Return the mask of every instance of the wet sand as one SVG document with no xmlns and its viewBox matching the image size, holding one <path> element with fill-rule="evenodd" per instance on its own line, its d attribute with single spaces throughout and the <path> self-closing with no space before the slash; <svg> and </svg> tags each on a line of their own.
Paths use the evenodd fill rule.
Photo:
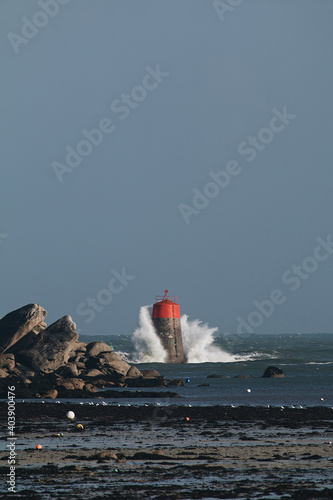
<svg viewBox="0 0 333 500">
<path fill-rule="evenodd" d="M 118 402 L 106 406 L 99 404 L 40 403 L 17 403 L 16 408 L 16 449 L 17 457 L 15 498 L 46 499 L 50 498 L 65 499 L 99 498 L 132 499 L 233 499 L 281 499 L 333 499 L 333 444 L 333 409 L 321 407 L 303 409 L 243 407 L 201 407 L 163 406 L 118 406 Z M 8 452 L 1 451 L 0 456 L 0 474 L 6 481 Z M 6 422 L 7 404 L 0 403 L 1 422 Z M 77 417 L 72 421 L 65 417 L 68 410 L 73 410 Z M 6 449 L 6 427 L 0 442 L 2 450 Z M 6 494 L 7 487 L 1 487 L 2 498 L 13 498 L 13 494 Z M 83 424 L 84 431 L 77 430 L 77 424 Z M 42 450 L 36 450 L 36 444 L 42 444 Z"/>
</svg>

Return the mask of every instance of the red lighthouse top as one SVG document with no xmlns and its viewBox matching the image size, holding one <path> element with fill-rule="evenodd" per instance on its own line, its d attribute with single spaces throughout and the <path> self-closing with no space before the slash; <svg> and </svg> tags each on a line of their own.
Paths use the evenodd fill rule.
<svg viewBox="0 0 333 500">
<path fill-rule="evenodd" d="M 178 303 L 178 297 L 176 296 L 172 296 L 168 297 L 168 290 L 164 290 L 164 296 L 155 296 L 155 303 L 158 302 L 163 301 L 167 301 L 171 302 Z"/>
<path fill-rule="evenodd" d="M 167 297 L 168 290 L 165 290 L 164 296 L 155 296 L 155 303 L 153 307 L 153 311 L 152 316 L 154 318 L 180 318 L 180 310 L 177 297 L 175 296 Z"/>
</svg>

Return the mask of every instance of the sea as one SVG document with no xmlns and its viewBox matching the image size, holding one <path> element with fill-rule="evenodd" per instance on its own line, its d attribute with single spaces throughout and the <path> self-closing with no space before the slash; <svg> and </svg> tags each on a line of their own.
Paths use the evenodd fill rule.
<svg viewBox="0 0 333 500">
<path fill-rule="evenodd" d="M 151 319 L 151 306 L 143 306 L 140 311 L 138 328 L 131 335 L 93 336 L 79 336 L 85 342 L 102 341 L 112 346 L 128 363 L 133 364 L 140 369 L 155 369 L 168 380 L 179 379 L 184 380 L 184 386 L 171 386 L 164 390 L 178 393 L 179 398 L 158 398 L 151 403 L 163 406 L 171 404 L 193 406 L 229 405 L 238 406 L 276 406 L 302 408 L 313 406 L 333 406 L 333 333 L 247 334 L 220 334 L 217 327 L 211 327 L 197 319 L 191 321 L 186 314 L 181 317 L 181 321 L 184 350 L 187 362 L 183 364 L 170 364 L 164 362 L 166 354 L 154 329 Z M 281 378 L 263 378 L 264 371 L 270 366 L 280 368 L 285 376 Z M 146 404 L 148 399 L 142 398 L 118 400 L 123 404 Z M 160 392 L 165 389 L 141 389 Z M 138 389 L 126 389 L 134 392 Z"/>
</svg>

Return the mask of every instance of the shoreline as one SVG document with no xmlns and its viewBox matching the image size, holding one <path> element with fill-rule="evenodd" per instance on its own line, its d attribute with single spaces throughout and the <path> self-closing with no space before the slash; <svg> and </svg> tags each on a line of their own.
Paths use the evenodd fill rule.
<svg viewBox="0 0 333 500">
<path fill-rule="evenodd" d="M 333 465 L 333 419 L 333 410 L 322 406 L 300 409 L 274 407 L 270 408 L 243 406 L 233 408 L 229 406 L 190 407 L 173 405 L 119 406 L 117 401 L 110 404 L 80 404 L 76 402 L 63 402 L 59 404 L 38 401 L 30 403 L 16 403 L 16 425 L 15 430 L 17 459 L 16 472 L 17 493 L 14 498 L 42 500 L 51 498 L 81 500 L 83 495 L 87 498 L 114 498 L 126 500 L 142 499 L 167 500 L 220 498 L 225 499 L 239 498 L 328 499 L 333 497 L 332 469 Z M 6 436 L 0 442 L 0 473 L 4 478 L 8 470 L 6 463 L 8 452 L 4 450 Z M 0 402 L 0 418 L 4 423 L 8 405 Z M 65 417 L 69 409 L 75 413 L 74 421 Z M 13 498 L 9 492 L 1 498 Z M 36 444 L 42 444 L 42 449 L 36 450 Z M 77 428 L 78 423 L 84 428 L 81 432 Z"/>
</svg>

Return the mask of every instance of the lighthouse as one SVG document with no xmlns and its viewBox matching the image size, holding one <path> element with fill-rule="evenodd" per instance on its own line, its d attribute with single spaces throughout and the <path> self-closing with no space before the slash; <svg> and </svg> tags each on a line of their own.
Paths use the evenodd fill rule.
<svg viewBox="0 0 333 500">
<path fill-rule="evenodd" d="M 155 297 L 155 302 L 153 306 L 152 319 L 157 334 L 161 341 L 162 345 L 167 352 L 167 363 L 185 363 L 183 348 L 180 317 L 180 310 L 179 305 L 177 302 L 177 297 L 168 297 L 168 290 L 165 290 L 165 293 L 163 297 Z"/>
</svg>

